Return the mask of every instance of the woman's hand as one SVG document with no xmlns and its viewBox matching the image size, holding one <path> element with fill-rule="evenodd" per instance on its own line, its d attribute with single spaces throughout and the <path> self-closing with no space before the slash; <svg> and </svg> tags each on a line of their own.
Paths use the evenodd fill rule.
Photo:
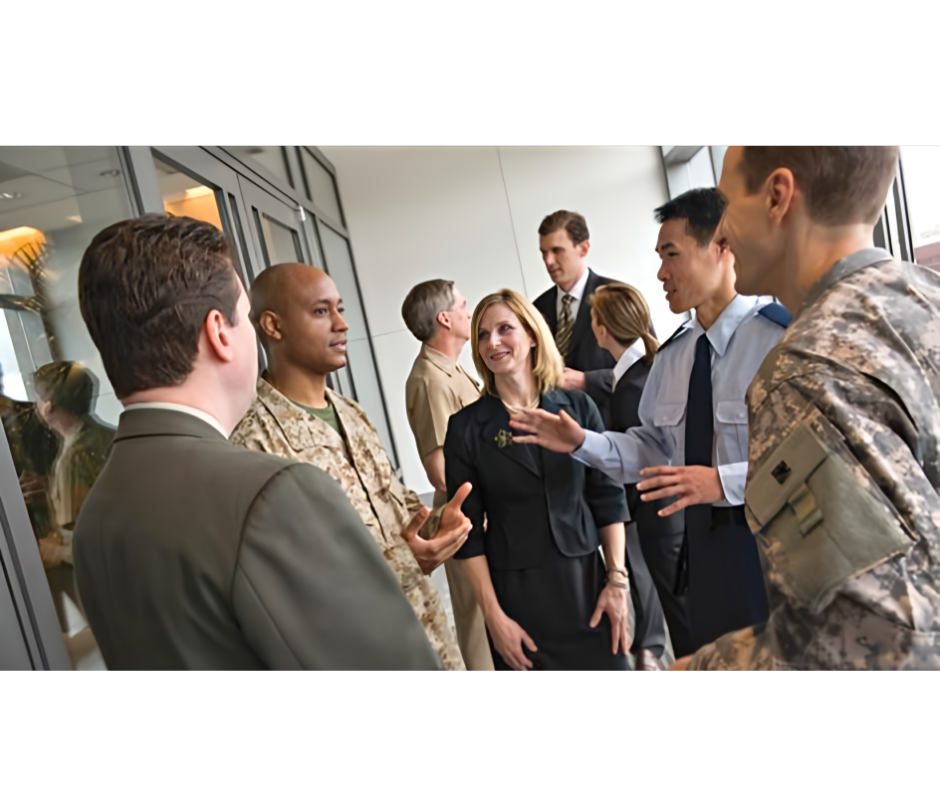
<svg viewBox="0 0 940 788">
<path fill-rule="evenodd" d="M 594 628 L 600 623 L 603 613 L 607 613 L 612 625 L 612 654 L 618 654 L 618 645 L 622 645 L 624 654 L 628 653 L 631 643 L 627 597 L 628 589 L 606 585 L 600 594 L 595 611 L 590 621 L 590 627 Z"/>
<path fill-rule="evenodd" d="M 536 652 L 537 648 L 534 642 L 520 625 L 519 625 L 501 611 L 485 621 L 496 650 L 513 670 L 525 671 L 533 667 L 533 663 L 527 658 L 522 647 L 523 643 L 531 652 Z"/>
</svg>

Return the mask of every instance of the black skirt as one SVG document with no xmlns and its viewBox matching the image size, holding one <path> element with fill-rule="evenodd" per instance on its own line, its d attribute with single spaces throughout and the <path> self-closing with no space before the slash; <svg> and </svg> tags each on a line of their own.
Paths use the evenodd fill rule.
<svg viewBox="0 0 940 788">
<path fill-rule="evenodd" d="M 610 620 L 605 612 L 596 628 L 592 629 L 589 623 L 606 580 L 606 570 L 599 551 L 580 557 L 571 558 L 563 556 L 555 548 L 553 556 L 538 567 L 519 570 L 501 570 L 490 568 L 493 587 L 502 610 L 522 627 L 536 644 L 538 651 L 532 652 L 523 647 L 535 670 L 629 670 L 627 659 L 620 647 L 616 655 L 612 653 Z M 493 646 L 490 640 L 495 670 L 511 670 Z"/>
</svg>

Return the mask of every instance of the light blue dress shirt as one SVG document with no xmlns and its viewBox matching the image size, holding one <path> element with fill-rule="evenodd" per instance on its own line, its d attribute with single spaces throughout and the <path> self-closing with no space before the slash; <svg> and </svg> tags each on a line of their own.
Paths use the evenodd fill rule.
<svg viewBox="0 0 940 788">
<path fill-rule="evenodd" d="M 714 506 L 734 506 L 743 504 L 748 454 L 746 391 L 764 359 L 784 331 L 783 327 L 758 313 L 772 298 L 737 295 L 706 332 L 695 318 L 686 322 L 655 358 L 638 407 L 641 425 L 624 432 L 587 432 L 583 445 L 571 455 L 576 459 L 600 470 L 622 483 L 634 483 L 641 480 L 640 469 L 657 465 L 683 465 L 685 461 L 685 424 L 689 385 L 697 339 L 705 332 L 711 345 L 714 428 L 713 466 L 718 469 L 724 495 Z"/>
</svg>

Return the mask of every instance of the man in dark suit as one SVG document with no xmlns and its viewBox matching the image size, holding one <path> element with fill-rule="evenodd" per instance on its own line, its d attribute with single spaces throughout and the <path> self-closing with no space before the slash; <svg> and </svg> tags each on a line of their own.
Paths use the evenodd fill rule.
<svg viewBox="0 0 940 788">
<path fill-rule="evenodd" d="M 533 302 L 546 320 L 565 363 L 564 388 L 586 391 L 594 400 L 607 424 L 609 419 L 608 401 L 613 389 L 613 372 L 614 360 L 610 354 L 599 346 L 591 328 L 590 297 L 598 287 L 614 280 L 598 275 L 587 267 L 586 259 L 590 246 L 588 229 L 583 215 L 560 209 L 544 218 L 538 230 L 541 255 L 554 285 Z"/>
<path fill-rule="evenodd" d="M 255 398 L 257 346 L 246 293 L 234 270 L 225 239 L 212 225 L 189 218 L 149 215 L 117 223 L 97 234 L 83 257 L 79 274 L 80 309 L 116 394 L 125 406 L 109 459 L 79 513 L 73 544 L 78 590 L 106 665 L 113 669 L 434 669 L 440 666 L 420 624 L 374 542 L 340 488 L 330 477 L 311 465 L 235 447 L 226 438 Z"/>
</svg>

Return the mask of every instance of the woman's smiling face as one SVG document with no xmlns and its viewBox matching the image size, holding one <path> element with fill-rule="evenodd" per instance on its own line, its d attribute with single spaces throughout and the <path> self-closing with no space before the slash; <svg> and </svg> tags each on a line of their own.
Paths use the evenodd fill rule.
<svg viewBox="0 0 940 788">
<path fill-rule="evenodd" d="M 528 369 L 531 350 L 536 344 L 523 327 L 519 318 L 506 304 L 496 303 L 487 308 L 479 323 L 478 349 L 488 369 L 496 375 L 513 373 L 521 368 Z"/>
</svg>

